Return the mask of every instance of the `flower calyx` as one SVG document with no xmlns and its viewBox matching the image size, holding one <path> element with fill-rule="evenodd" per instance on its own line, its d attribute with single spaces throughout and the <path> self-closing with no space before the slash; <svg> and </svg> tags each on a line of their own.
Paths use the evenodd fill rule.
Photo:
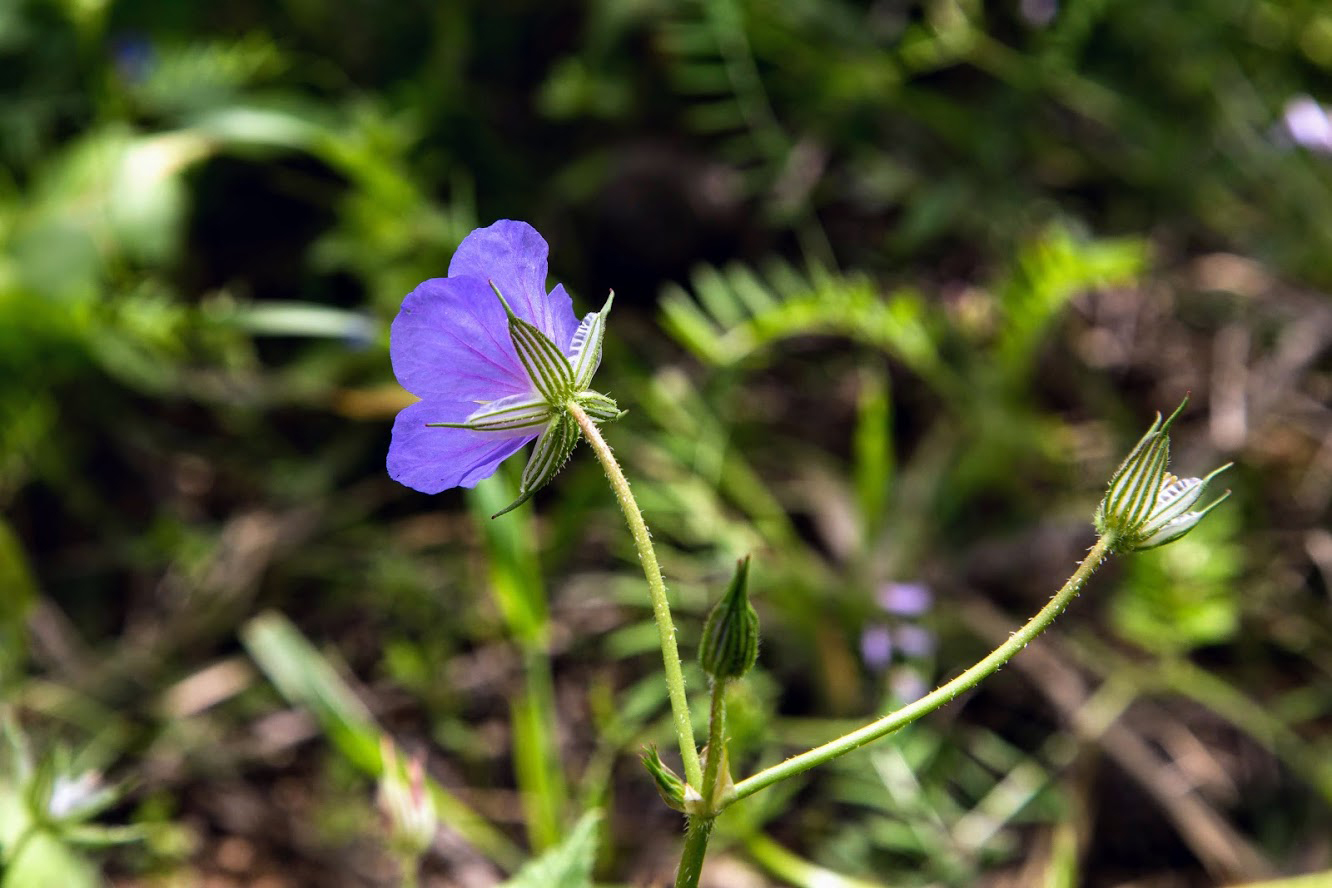
<svg viewBox="0 0 1332 888">
<path fill-rule="evenodd" d="M 1177 540 L 1194 528 L 1202 518 L 1230 495 L 1228 490 L 1202 509 L 1193 509 L 1209 482 L 1232 465 L 1227 463 L 1202 478 L 1180 478 L 1167 471 L 1170 445 L 1169 428 L 1188 402 L 1187 397 L 1164 422 L 1159 412 L 1146 433 L 1133 448 L 1112 477 L 1107 492 L 1095 514 L 1094 524 L 1099 536 L 1110 539 L 1112 551 L 1124 552 L 1151 549 Z"/>
<path fill-rule="evenodd" d="M 588 388 L 600 362 L 607 317 L 615 296 L 612 291 L 602 309 L 585 316 L 574 334 L 567 356 L 542 329 L 518 316 L 493 281 L 489 283 L 506 312 L 511 343 L 531 383 L 531 391 L 483 403 L 462 423 L 428 423 L 435 427 L 461 428 L 476 432 L 520 433 L 529 429 L 538 439 L 521 478 L 517 499 L 491 517 L 499 517 L 528 501 L 535 493 L 551 481 L 569 459 L 581 436 L 578 426 L 569 408 L 576 405 L 597 423 L 613 421 L 624 415 L 611 397 Z"/>
</svg>

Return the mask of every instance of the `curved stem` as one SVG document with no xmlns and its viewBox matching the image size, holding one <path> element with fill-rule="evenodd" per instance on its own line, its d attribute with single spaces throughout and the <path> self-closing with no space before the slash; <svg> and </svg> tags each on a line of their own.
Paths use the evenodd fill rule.
<svg viewBox="0 0 1332 888">
<path fill-rule="evenodd" d="M 1071 576 L 1045 607 L 1003 644 L 965 672 L 924 697 L 857 730 L 786 760 L 737 783 L 729 803 L 746 797 L 775 783 L 852 751 L 897 730 L 946 704 L 996 671 L 1051 624 L 1077 594 L 1082 586 L 1112 550 L 1115 540 L 1108 534 L 1098 540 Z"/>
<path fill-rule="evenodd" d="M 612 452 L 596 425 L 579 405 L 570 401 L 565 407 L 578 423 L 584 436 L 602 464 L 620 505 L 638 553 L 647 580 L 663 658 L 663 664 L 674 724 L 687 783 L 695 787 L 703 786 L 702 770 L 694 738 L 683 673 L 665 585 L 647 527 L 627 481 Z"/>
</svg>

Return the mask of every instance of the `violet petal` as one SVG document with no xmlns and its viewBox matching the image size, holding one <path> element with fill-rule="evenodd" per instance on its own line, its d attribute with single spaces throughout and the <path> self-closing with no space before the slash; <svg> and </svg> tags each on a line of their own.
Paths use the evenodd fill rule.
<svg viewBox="0 0 1332 888">
<path fill-rule="evenodd" d="M 888 583 L 879 588 L 876 598 L 879 604 L 886 612 L 900 616 L 916 616 L 927 612 L 932 604 L 932 593 L 926 585 L 919 583 Z"/>
<path fill-rule="evenodd" d="M 535 325 L 563 350 L 567 350 L 578 322 L 573 312 L 572 301 L 560 284 L 548 294 L 546 288 L 548 245 L 539 233 L 527 223 L 513 220 L 500 220 L 485 228 L 475 230 L 465 238 L 452 258 L 448 273 L 450 278 L 466 276 L 495 284 L 518 316 Z"/>
<path fill-rule="evenodd" d="M 866 666 L 873 670 L 881 670 L 887 667 L 891 661 L 893 649 L 893 641 L 888 627 L 881 625 L 871 625 L 863 630 L 860 641 L 861 657 Z"/>
<path fill-rule="evenodd" d="M 474 405 L 464 402 L 428 400 L 411 405 L 399 413 L 394 424 L 387 462 L 388 472 L 393 479 L 420 492 L 433 494 L 457 486 L 472 487 L 495 472 L 500 463 L 536 437 L 529 429 L 518 433 L 477 432 L 465 429 L 430 427 L 427 422 L 462 422 Z"/>
<path fill-rule="evenodd" d="M 936 647 L 936 639 L 934 633 L 923 627 L 911 625 L 905 625 L 897 628 L 895 635 L 896 646 L 908 657 L 923 658 L 932 654 Z"/>
<path fill-rule="evenodd" d="M 390 331 L 390 354 L 395 375 L 404 387 L 420 397 L 471 401 L 490 400 L 531 391 L 531 385 L 509 338 L 507 317 L 500 302 L 484 281 L 473 278 L 435 278 L 423 282 L 407 295 Z"/>
</svg>

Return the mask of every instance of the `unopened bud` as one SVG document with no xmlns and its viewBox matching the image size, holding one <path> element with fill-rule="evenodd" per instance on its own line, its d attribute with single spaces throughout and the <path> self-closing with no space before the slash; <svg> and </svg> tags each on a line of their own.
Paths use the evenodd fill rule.
<svg viewBox="0 0 1332 888">
<path fill-rule="evenodd" d="M 747 556 L 738 562 L 735 574 L 722 598 L 713 609 L 705 623 L 699 654 L 700 665 L 716 680 L 737 678 L 745 674 L 756 662 L 759 640 L 759 623 L 757 614 L 749 601 L 747 587 L 749 560 Z"/>
<path fill-rule="evenodd" d="M 381 741 L 382 772 L 379 780 L 378 805 L 387 819 L 392 842 L 400 851 L 415 857 L 422 855 L 433 843 L 438 825 L 438 815 L 425 778 L 423 762 L 420 756 L 409 758 L 404 767 L 400 762 L 395 745 L 385 736 Z"/>
</svg>

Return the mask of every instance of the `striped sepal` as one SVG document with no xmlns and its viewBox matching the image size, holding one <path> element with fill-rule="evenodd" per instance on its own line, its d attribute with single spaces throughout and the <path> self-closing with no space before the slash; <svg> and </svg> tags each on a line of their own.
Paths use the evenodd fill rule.
<svg viewBox="0 0 1332 888">
<path fill-rule="evenodd" d="M 574 335 L 571 345 L 571 353 L 570 360 L 573 370 L 575 388 L 580 391 L 588 388 L 601 360 L 602 346 L 606 325 L 606 319 L 614 298 L 612 290 L 601 311 L 586 315 Z"/>
<path fill-rule="evenodd" d="M 579 439 L 579 430 L 576 422 L 570 414 L 562 412 L 551 419 L 547 427 L 538 438 L 531 456 L 522 476 L 518 499 L 492 517 L 504 514 L 523 504 L 555 476 L 569 458 Z"/>
<path fill-rule="evenodd" d="M 500 299 L 508 316 L 509 333 L 517 355 L 532 382 L 534 389 L 551 405 L 563 404 L 574 392 L 573 371 L 568 358 L 540 329 L 516 315 L 495 285 L 491 281 L 492 288 Z"/>
<path fill-rule="evenodd" d="M 549 421 L 553 409 L 543 397 L 529 393 L 509 396 L 483 404 L 462 423 L 427 423 L 432 427 L 463 428 L 474 431 L 491 432 L 530 431 L 535 435 L 538 429 Z"/>
</svg>

